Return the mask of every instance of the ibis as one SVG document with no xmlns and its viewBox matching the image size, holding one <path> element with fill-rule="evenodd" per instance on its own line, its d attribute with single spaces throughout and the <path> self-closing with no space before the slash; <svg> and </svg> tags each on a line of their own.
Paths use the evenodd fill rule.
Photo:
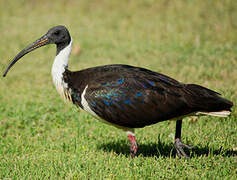
<svg viewBox="0 0 237 180">
<path fill-rule="evenodd" d="M 140 128 L 160 122 L 168 120 L 172 120 L 176 121 L 176 126 L 174 142 L 174 146 L 179 157 L 189 157 L 184 150 L 186 148 L 191 149 L 191 146 L 184 144 L 181 139 L 182 121 L 184 117 L 191 116 L 206 115 L 222 117 L 227 117 L 231 112 L 232 102 L 224 98 L 218 93 L 214 91 L 196 84 L 185 84 L 165 75 L 141 67 L 119 64 L 106 65 L 94 67 L 77 71 L 70 71 L 68 68 L 68 63 L 73 41 L 68 30 L 65 26 L 56 26 L 49 29 L 47 33 L 18 53 L 10 63 L 3 75 L 5 77 L 10 68 L 22 57 L 28 53 L 42 46 L 50 44 L 56 44 L 56 56 L 53 63 L 52 70 L 52 78 L 58 92 L 65 100 L 70 102 L 89 113 L 99 120 L 122 130 L 127 134 L 130 144 L 130 153 L 131 157 L 135 156 L 138 149 L 135 134 L 135 128 Z"/>
</svg>

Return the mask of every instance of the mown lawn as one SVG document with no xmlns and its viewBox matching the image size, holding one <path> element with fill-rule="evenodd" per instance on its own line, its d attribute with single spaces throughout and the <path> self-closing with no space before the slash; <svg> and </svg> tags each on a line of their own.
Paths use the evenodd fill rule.
<svg viewBox="0 0 237 180">
<path fill-rule="evenodd" d="M 6 78 L 0 78 L 0 179 L 149 179 L 237 179 L 237 113 L 235 105 L 232 114 L 229 118 L 201 117 L 197 120 L 193 118 L 187 118 L 183 124 L 183 141 L 196 147 L 190 153 L 191 159 L 179 159 L 174 156 L 173 140 L 175 129 L 175 122 L 164 122 L 137 130 L 136 134 L 139 145 L 138 156 L 133 159 L 129 158 L 129 149 L 127 137 L 122 131 L 101 123 L 96 120 L 91 116 L 79 110 L 71 104 L 65 104 L 57 93 L 52 83 L 50 70 L 55 54 L 55 47 L 51 45 L 40 49 L 26 56 L 13 67 Z M 61 24 L 67 26 L 74 40 L 74 48 L 71 56 L 70 69 L 77 70 L 98 65 L 117 63 L 121 63 L 145 67 L 168 75 L 186 83 L 197 83 L 219 92 L 225 97 L 237 104 L 237 4 L 235 0 L 219 1 L 213 0 L 209 1 L 185 0 L 181 1 L 159 0 L 114 1 L 106 0 L 77 1 L 72 0 L 56 1 L 13 0 L 9 1 L 0 1 L 0 33 L 1 37 L 0 56 L 0 70 L 1 74 L 18 51 L 41 36 L 52 26 Z"/>
</svg>

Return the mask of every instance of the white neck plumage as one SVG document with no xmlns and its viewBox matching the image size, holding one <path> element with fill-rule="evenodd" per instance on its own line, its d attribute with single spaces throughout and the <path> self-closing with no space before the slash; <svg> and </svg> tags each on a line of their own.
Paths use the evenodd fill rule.
<svg viewBox="0 0 237 180">
<path fill-rule="evenodd" d="M 64 96 L 64 89 L 67 88 L 67 84 L 63 81 L 63 74 L 68 66 L 69 58 L 72 48 L 72 38 L 71 41 L 68 46 L 67 46 L 58 53 L 55 58 L 54 61 L 52 68 L 51 74 L 52 74 L 53 81 L 56 87 L 56 88 L 60 95 Z"/>
</svg>

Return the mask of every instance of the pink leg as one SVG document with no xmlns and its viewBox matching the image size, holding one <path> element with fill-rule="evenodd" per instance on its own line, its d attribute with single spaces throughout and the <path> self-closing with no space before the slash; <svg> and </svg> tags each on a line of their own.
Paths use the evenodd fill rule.
<svg viewBox="0 0 237 180">
<path fill-rule="evenodd" d="M 135 136 L 131 134 L 128 134 L 128 138 L 130 142 L 130 154 L 132 158 L 135 156 L 138 148 Z"/>
</svg>

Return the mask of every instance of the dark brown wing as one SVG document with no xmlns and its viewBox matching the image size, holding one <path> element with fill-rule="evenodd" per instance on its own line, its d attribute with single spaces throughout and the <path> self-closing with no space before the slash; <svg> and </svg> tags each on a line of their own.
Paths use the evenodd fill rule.
<svg viewBox="0 0 237 180">
<path fill-rule="evenodd" d="M 132 128 L 142 127 L 166 120 L 185 115 L 197 111 L 205 109 L 211 101 L 213 108 L 216 100 L 221 101 L 219 95 L 215 92 L 200 86 L 183 84 L 165 75 L 141 68 L 125 65 L 108 65 L 88 69 L 72 73 L 68 80 L 69 86 L 72 90 L 72 95 L 74 103 L 79 105 L 83 108 L 81 104 L 81 94 L 87 85 L 87 89 L 85 94 L 85 98 L 91 110 L 104 120 L 122 126 Z M 203 103 L 204 99 L 207 103 Z M 223 102 L 218 103 L 223 105 Z"/>
<path fill-rule="evenodd" d="M 180 89 L 184 86 L 182 84 L 175 80 L 163 75 L 141 68 L 137 68 L 129 66 L 121 66 L 104 67 L 103 73 L 101 73 L 89 81 L 85 97 L 91 109 L 100 117 L 107 121 L 121 126 L 133 128 L 138 127 L 142 127 L 189 113 L 190 111 L 183 99 L 180 93 Z M 116 73 L 113 71 L 119 71 Z"/>
</svg>

